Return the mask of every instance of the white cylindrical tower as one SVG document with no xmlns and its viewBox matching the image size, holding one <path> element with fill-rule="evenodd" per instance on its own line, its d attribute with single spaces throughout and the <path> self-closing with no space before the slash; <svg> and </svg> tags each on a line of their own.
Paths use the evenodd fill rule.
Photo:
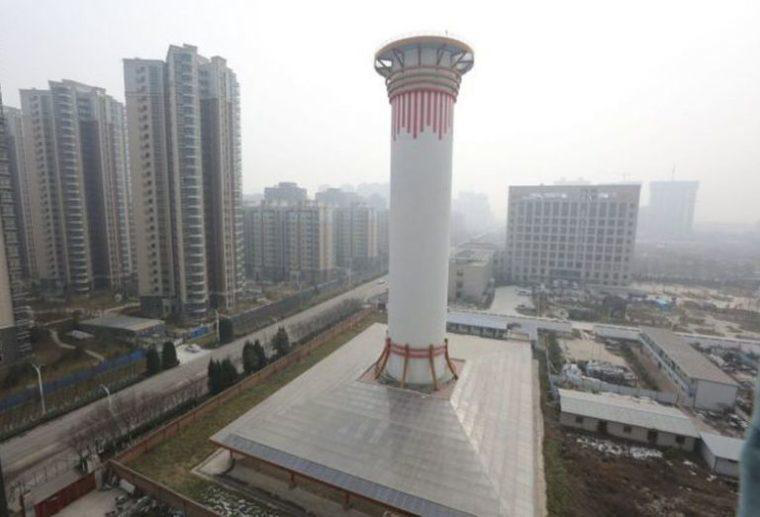
<svg viewBox="0 0 760 517">
<path fill-rule="evenodd" d="M 392 112 L 391 136 L 390 267 L 388 314 L 389 333 L 385 350 L 378 363 L 376 371 L 404 385 L 435 387 L 455 374 L 444 341 L 446 324 L 452 163 L 453 110 L 459 90 L 462 75 L 472 68 L 474 61 L 472 49 L 460 40 L 440 36 L 417 36 L 392 42 L 375 53 L 375 70 L 385 78 Z"/>
</svg>

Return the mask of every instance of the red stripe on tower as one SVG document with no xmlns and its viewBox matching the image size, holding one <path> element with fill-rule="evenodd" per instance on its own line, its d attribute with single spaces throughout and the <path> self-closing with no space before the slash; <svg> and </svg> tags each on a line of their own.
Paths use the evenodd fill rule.
<svg viewBox="0 0 760 517">
<path fill-rule="evenodd" d="M 425 128 L 425 103 L 427 92 L 423 90 L 421 93 L 420 98 L 420 133 L 423 133 Z"/>
<path fill-rule="evenodd" d="M 431 125 L 431 100 L 433 95 L 433 91 L 428 91 L 426 97 L 427 101 L 426 112 L 427 117 L 426 121 L 426 125 L 429 126 Z"/>
<path fill-rule="evenodd" d="M 438 106 L 439 116 L 437 131 L 438 131 L 438 135 L 439 141 L 442 137 L 443 125 L 443 104 L 444 98 L 443 94 L 439 94 L 439 102 Z"/>
<path fill-rule="evenodd" d="M 417 137 L 417 130 L 418 108 L 418 92 L 412 92 L 412 97 L 413 101 L 412 108 L 412 135 L 415 140 Z"/>
</svg>

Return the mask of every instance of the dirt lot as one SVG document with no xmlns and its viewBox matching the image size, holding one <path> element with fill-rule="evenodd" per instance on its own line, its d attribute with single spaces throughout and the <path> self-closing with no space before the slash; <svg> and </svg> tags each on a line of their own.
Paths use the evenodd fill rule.
<svg viewBox="0 0 760 517">
<path fill-rule="evenodd" d="M 581 435 L 561 429 L 553 422 L 546 426 L 546 440 L 556 442 L 555 461 L 559 461 L 564 466 L 565 484 L 564 496 L 559 503 L 550 504 L 550 515 L 575 516 L 604 515 L 647 516 L 732 516 L 736 514 L 737 492 L 735 485 L 711 475 L 703 465 L 700 458 L 694 454 L 689 455 L 667 451 L 662 458 L 636 459 L 632 457 L 616 456 L 580 445 L 577 440 Z"/>
<path fill-rule="evenodd" d="M 568 361 L 587 361 L 592 360 L 608 362 L 615 365 L 628 366 L 624 358 L 609 351 L 603 343 L 586 338 L 578 339 L 560 339 L 560 343 L 564 354 Z"/>
<path fill-rule="evenodd" d="M 544 446 L 548 515 L 553 516 L 581 517 L 594 516 L 701 516 L 735 516 L 737 504 L 737 487 L 735 483 L 726 481 L 711 474 L 697 453 L 684 453 L 669 449 L 660 450 L 643 447 L 630 448 L 631 443 L 611 440 L 592 434 L 574 432 L 559 426 L 557 408 L 546 404 L 546 384 L 542 365 L 542 393 L 545 429 Z"/>
</svg>

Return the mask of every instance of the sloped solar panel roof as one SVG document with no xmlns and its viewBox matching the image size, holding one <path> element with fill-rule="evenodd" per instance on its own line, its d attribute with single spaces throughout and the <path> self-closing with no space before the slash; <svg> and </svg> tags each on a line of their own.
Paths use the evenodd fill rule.
<svg viewBox="0 0 760 517">
<path fill-rule="evenodd" d="M 376 324 L 211 438 L 214 442 L 252 457 L 256 457 L 401 510 L 420 515 L 534 515 L 536 496 L 534 481 L 535 450 L 534 435 L 531 351 L 528 344 L 490 340 L 469 336 L 450 336 L 451 355 L 465 363 L 449 399 L 358 380 L 381 352 L 386 326 Z"/>
</svg>

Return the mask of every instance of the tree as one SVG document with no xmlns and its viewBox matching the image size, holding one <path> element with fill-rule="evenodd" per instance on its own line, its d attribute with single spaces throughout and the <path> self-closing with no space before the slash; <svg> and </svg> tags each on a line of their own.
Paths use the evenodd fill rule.
<svg viewBox="0 0 760 517">
<path fill-rule="evenodd" d="M 279 327 L 272 341 L 272 347 L 278 357 L 282 357 L 288 354 L 291 348 L 290 343 L 289 337 L 284 327 Z"/>
<path fill-rule="evenodd" d="M 233 363 L 229 358 L 225 358 L 220 365 L 220 373 L 221 387 L 220 392 L 230 387 L 235 384 L 238 380 L 238 373 Z"/>
<path fill-rule="evenodd" d="M 150 376 L 157 374 L 161 371 L 161 359 L 155 347 L 151 346 L 148 350 L 146 354 L 146 364 L 147 374 Z"/>
<path fill-rule="evenodd" d="M 163 345 L 161 357 L 162 364 L 162 368 L 165 370 L 175 367 L 179 364 L 174 344 L 170 341 L 166 341 Z"/>
<path fill-rule="evenodd" d="M 266 356 L 263 348 L 257 338 L 254 344 L 249 341 L 246 342 L 243 349 L 243 361 L 244 371 L 247 376 L 258 371 L 266 365 Z"/>
<path fill-rule="evenodd" d="M 209 393 L 213 395 L 218 393 L 221 391 L 220 386 L 220 365 L 218 361 L 211 359 L 208 365 L 207 376 L 208 387 Z"/>
<path fill-rule="evenodd" d="M 268 361 L 265 351 L 259 340 L 260 339 L 256 339 L 253 346 L 253 350 L 255 355 L 257 359 L 258 368 L 255 370 L 257 371 L 265 367 Z"/>
<path fill-rule="evenodd" d="M 256 371 L 256 358 L 253 351 L 253 345 L 250 341 L 246 341 L 244 345 L 242 353 L 243 367 L 244 373 L 248 375 Z"/>
</svg>

